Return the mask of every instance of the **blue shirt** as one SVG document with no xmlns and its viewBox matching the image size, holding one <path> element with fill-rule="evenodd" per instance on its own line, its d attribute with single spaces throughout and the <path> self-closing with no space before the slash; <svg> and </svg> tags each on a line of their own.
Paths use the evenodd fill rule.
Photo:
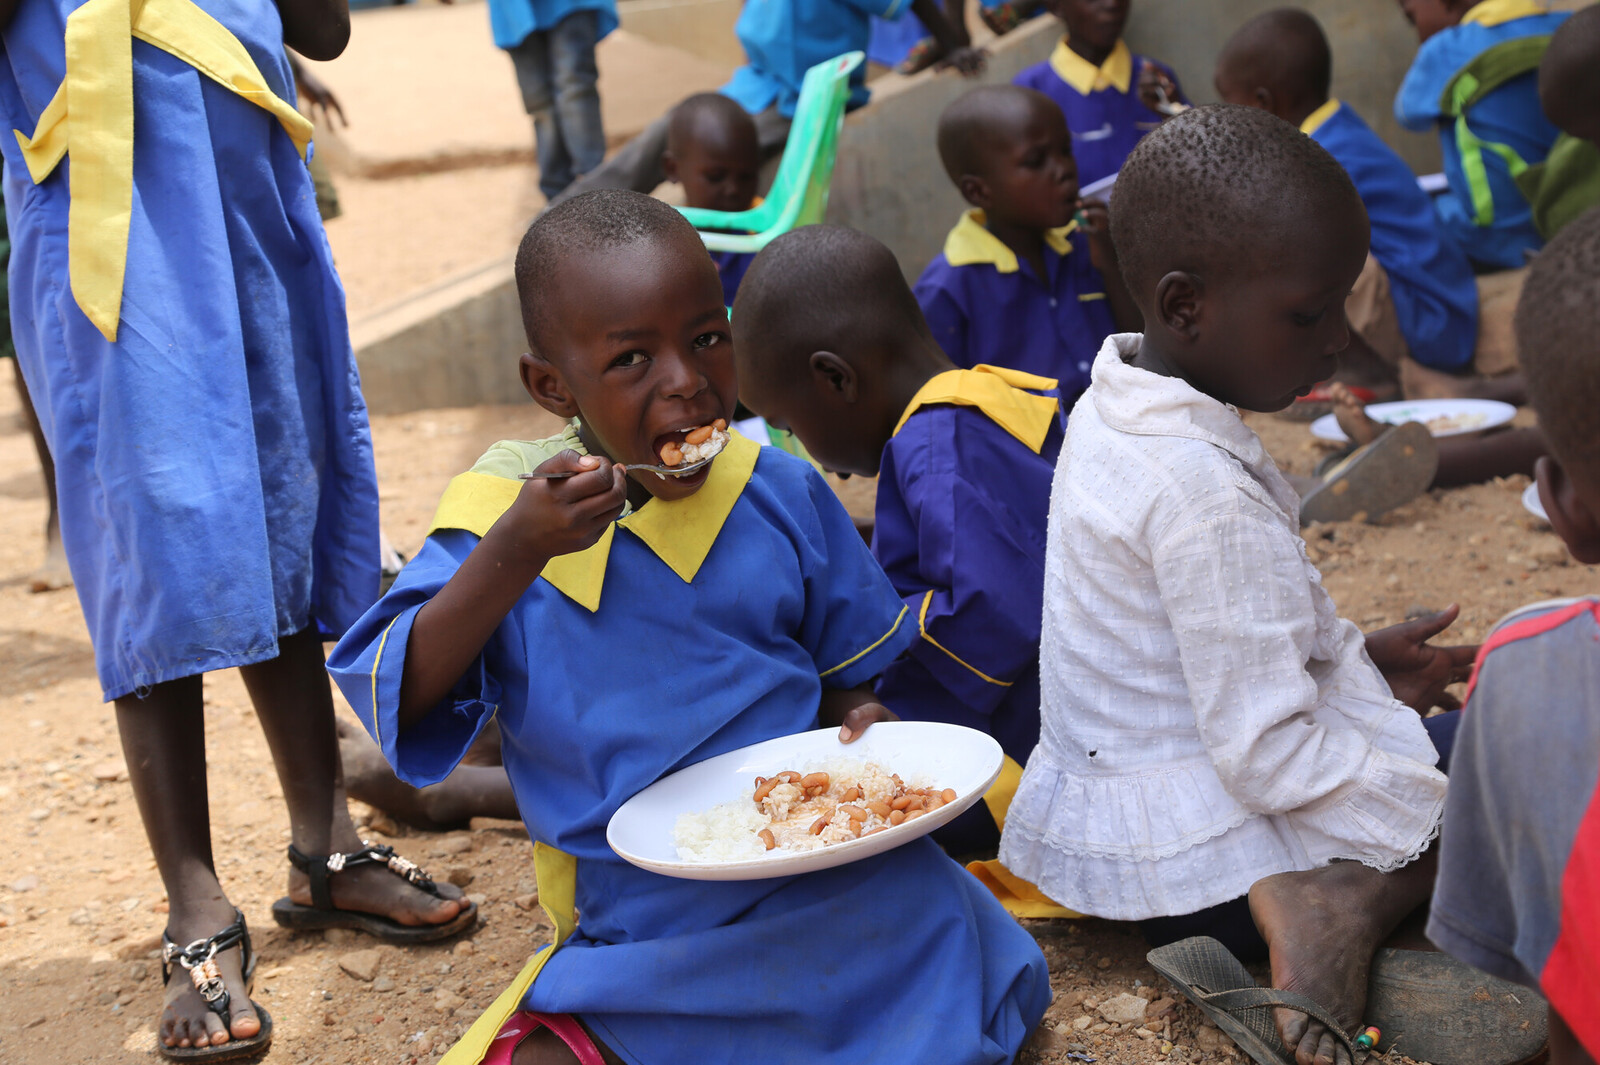
<svg viewBox="0 0 1600 1065">
<path fill-rule="evenodd" d="M 952 371 L 930 381 L 884 448 L 879 475 L 872 550 L 910 611 L 921 639 L 885 670 L 876 688 L 884 703 L 904 718 L 950 722 L 990 732 L 1014 760 L 1024 764 L 1040 736 L 1039 650 L 1048 507 L 1052 476 L 1063 438 L 1052 381 L 1020 375 Z M 1015 406 L 1023 396 L 1043 398 L 1032 406 L 1033 439 L 1025 441 L 980 406 L 944 402 L 940 387 L 959 377 L 990 379 L 976 382 Z M 1022 394 L 1004 379 L 1036 387 Z"/>
<path fill-rule="evenodd" d="M 1519 37 L 1551 34 L 1569 15 L 1563 12 L 1502 19 L 1507 6 L 1497 0 L 1489 0 L 1470 10 L 1459 25 L 1440 31 L 1422 44 L 1394 101 L 1396 118 L 1404 128 L 1419 131 L 1437 128 L 1449 190 L 1435 204 L 1449 236 L 1472 260 L 1491 267 L 1509 269 L 1525 265 L 1524 250 L 1537 250 L 1543 242 L 1534 225 L 1530 205 L 1515 184 L 1503 159 L 1490 151 L 1483 154 L 1494 211 L 1493 223 L 1482 227 L 1475 224 L 1471 194 L 1461 163 L 1454 122 L 1443 119 L 1439 98 L 1457 71 L 1492 46 Z M 1544 159 L 1559 132 L 1543 115 L 1538 96 L 1536 70 L 1503 83 L 1469 110 L 1468 127 L 1482 140 L 1509 146 L 1531 165 Z"/>
<path fill-rule="evenodd" d="M 968 210 L 948 236 L 944 251 L 928 265 L 913 290 L 937 341 L 956 365 L 967 369 L 982 363 L 1058 379 L 1062 408 L 1068 411 L 1089 384 L 1091 366 L 1105 338 L 1117 331 L 1107 302 L 1105 281 L 1091 260 L 1086 236 L 1073 224 L 1047 234 L 1045 257 L 1048 277 L 1041 279 L 983 226 L 982 211 Z"/>
<path fill-rule="evenodd" d="M 613 1047 L 650 1047 L 652 1062 L 734 1060 L 742 1048 L 771 1059 L 847 1063 L 894 1060 L 905 1045 L 914 1059 L 982 1065 L 1010 1060 L 1049 1004 L 1048 976 L 1037 945 L 978 883 L 926 838 L 832 871 L 762 880 L 710 882 L 670 878 L 629 865 L 609 850 L 604 828 L 621 804 L 666 773 L 751 743 L 815 728 L 821 691 L 866 682 L 916 638 L 906 610 L 827 484 L 806 462 L 737 437 L 719 457 L 701 491 L 681 501 L 653 501 L 619 521 L 589 550 L 555 559 L 519 600 L 449 698 L 403 735 L 396 735 L 399 686 L 415 613 L 442 587 L 518 490 L 513 471 L 464 474 L 447 491 L 434 531 L 387 595 L 332 652 L 329 669 L 401 778 L 421 786 L 444 778 L 491 715 L 500 722 L 506 770 L 529 834 L 576 857 L 577 932 L 552 957 L 523 1000 L 529 1009 L 578 1013 Z M 872 1001 L 872 1023 L 839 1024 L 839 1001 Z M 886 924 L 874 900 L 893 894 L 909 912 Z"/>
<path fill-rule="evenodd" d="M 1411 356 L 1421 364 L 1445 371 L 1459 370 L 1471 363 L 1477 335 L 1478 307 L 1477 289 L 1471 266 L 1462 250 L 1445 236 L 1429 197 L 1421 191 L 1409 166 L 1347 105 L 1331 99 L 1303 122 L 1301 129 L 1329 151 L 1348 172 L 1368 213 L 1371 228 L 1370 251 L 1387 275 L 1399 326 Z"/>
<path fill-rule="evenodd" d="M 512 49 L 521 44 L 531 33 L 551 30 L 574 12 L 590 10 L 598 12 L 600 20 L 598 39 L 603 39 L 619 25 L 615 0 L 487 0 L 494 43 L 501 49 Z"/>
<path fill-rule="evenodd" d="M 753 115 L 775 105 L 783 116 L 793 117 L 804 74 L 814 65 L 852 51 L 864 51 L 868 46 L 870 16 L 891 18 L 909 6 L 909 0 L 746 0 L 734 29 L 749 62 L 735 71 L 730 81 L 719 90 Z M 864 63 L 851 74 L 852 93 L 847 106 L 858 107 L 868 99 Z"/>
<path fill-rule="evenodd" d="M 1138 70 L 1142 64 L 1153 64 L 1177 80 L 1171 69 L 1146 57 L 1133 55 L 1121 39 L 1098 69 L 1071 50 L 1063 37 L 1048 60 L 1024 69 L 1014 79 L 1014 84 L 1042 92 L 1060 105 L 1071 133 L 1073 153 L 1077 161 L 1080 185 L 1087 185 L 1116 173 L 1141 138 L 1165 119 L 1140 101 L 1137 89 Z"/>
</svg>

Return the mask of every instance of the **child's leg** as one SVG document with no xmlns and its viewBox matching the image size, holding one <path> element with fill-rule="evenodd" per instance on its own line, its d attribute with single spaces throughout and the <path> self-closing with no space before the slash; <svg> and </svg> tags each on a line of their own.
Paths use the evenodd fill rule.
<svg viewBox="0 0 1600 1065">
<path fill-rule="evenodd" d="M 1532 475 L 1535 462 L 1549 451 L 1543 432 L 1535 428 L 1494 430 L 1485 434 L 1438 438 L 1439 462 L 1431 487 L 1445 488 L 1485 482 L 1494 478 L 1519 474 Z M 1369 443 L 1383 431 L 1384 425 L 1369 416 L 1360 402 L 1342 385 L 1335 383 L 1329 387 L 1334 397 L 1334 410 L 1340 427 L 1357 445 Z"/>
<path fill-rule="evenodd" d="M 596 169 L 605 158 L 605 141 L 600 100 L 596 85 L 598 76 L 595 54 L 599 33 L 599 13 L 593 9 L 571 13 L 550 32 L 549 54 L 554 92 L 554 119 L 569 157 L 569 166 L 575 177 Z"/>
<path fill-rule="evenodd" d="M 181 945 L 219 933 L 234 920 L 234 908 L 222 889 L 213 865 L 209 825 L 201 677 L 194 676 L 157 685 L 142 699 L 129 695 L 115 701 L 116 715 L 133 791 L 169 901 L 168 936 Z M 190 980 L 178 968 L 169 984 L 158 1036 L 167 1046 L 188 1047 L 229 1041 L 218 1016 L 206 1008 Z M 231 999 L 231 1036 L 246 1039 L 258 1033 L 260 1024 L 245 994 L 238 948 L 219 953 L 216 958 Z"/>
<path fill-rule="evenodd" d="M 30 590 L 36 593 L 70 587 L 73 583 L 60 534 L 56 489 L 55 466 L 19 366 L 13 361 L 13 376 L 22 411 L 33 438 L 37 455 L 41 465 L 48 504 L 48 514 L 45 532 L 46 554 L 44 562 L 30 577 Z"/>
<path fill-rule="evenodd" d="M 1273 987 L 1305 994 L 1331 1012 L 1352 1033 L 1361 1023 L 1372 956 L 1399 924 L 1431 895 L 1437 856 L 1432 850 L 1403 868 L 1386 874 L 1351 860 L 1313 870 L 1272 875 L 1256 883 L 1249 892 L 1250 911 L 1268 945 Z M 1276 1019 L 1285 1045 L 1294 1049 L 1299 1065 L 1351 1065 L 1323 1026 L 1297 1011 L 1279 1010 Z"/>
<path fill-rule="evenodd" d="M 1400 377 L 1403 395 L 1408 399 L 1431 398 L 1473 398 L 1497 400 L 1520 406 L 1528 401 L 1523 375 L 1518 371 L 1490 377 L 1468 373 L 1457 375 L 1430 368 L 1407 357 L 1400 365 Z"/>
<path fill-rule="evenodd" d="M 280 639 L 278 658 L 240 669 L 272 753 L 290 815 L 292 843 L 309 857 L 358 850 L 363 844 L 348 812 L 338 747 L 330 685 L 318 636 L 313 627 Z M 351 866 L 329 881 L 335 907 L 380 915 L 405 925 L 437 924 L 452 920 L 461 911 L 460 891 L 450 884 L 437 885 L 445 897 L 436 897 L 420 890 L 379 864 Z M 300 905 L 312 905 L 309 877 L 302 870 L 290 868 L 289 897 Z"/>
<path fill-rule="evenodd" d="M 349 796 L 379 809 L 405 823 L 428 830 L 438 830 L 463 823 L 477 816 L 521 820 L 508 778 L 497 757 L 491 762 L 477 759 L 480 745 L 476 742 L 463 761 L 443 782 L 419 789 L 398 779 L 374 742 L 362 730 L 341 718 L 337 722 L 341 761 Z"/>
<path fill-rule="evenodd" d="M 540 187 L 547 199 L 552 199 L 573 182 L 575 176 L 571 158 L 555 113 L 555 96 L 551 50 L 551 31 L 535 31 L 510 51 L 525 109 L 532 119 L 535 133 L 535 150 L 540 173 Z"/>
</svg>

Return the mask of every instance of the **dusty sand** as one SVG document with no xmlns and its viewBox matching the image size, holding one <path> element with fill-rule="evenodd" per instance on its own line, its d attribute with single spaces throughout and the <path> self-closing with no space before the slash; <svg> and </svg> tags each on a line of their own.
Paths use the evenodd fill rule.
<svg viewBox="0 0 1600 1065">
<path fill-rule="evenodd" d="M 110 710 L 101 703 L 77 599 L 69 592 L 30 595 L 24 579 L 40 559 L 44 500 L 32 451 L 7 380 L 0 382 L 0 599 L 0 728 L 10 741 L 0 759 L 0 831 L 10 842 L 0 887 L 0 1059 L 12 1064 L 153 1061 L 153 1025 L 163 999 L 155 951 L 166 908 L 124 773 Z M 432 1062 L 511 978 L 525 957 L 549 936 L 535 906 L 529 844 L 519 824 L 487 821 L 450 834 L 372 833 L 482 897 L 483 925 L 464 942 L 412 949 L 377 947 L 375 980 L 357 979 L 339 965 L 363 969 L 374 944 L 357 936 L 292 935 L 273 926 L 267 907 L 284 891 L 286 818 L 265 746 L 236 673 L 223 673 L 207 685 L 213 821 L 219 869 L 252 924 L 262 959 L 255 994 L 278 1025 L 271 1061 L 303 1063 Z M 1497 616 L 1531 599 L 1595 591 L 1596 571 L 1570 563 L 1555 536 L 1521 509 L 1521 479 L 1423 497 L 1376 526 L 1334 524 L 1309 536 L 1342 612 L 1368 628 L 1401 620 L 1410 606 L 1463 601 L 1459 639 L 1478 640 Z M 1143 959 L 1144 946 L 1129 926 L 1089 921 L 1029 923 L 1050 960 L 1057 994 L 1044 1034 L 1024 1060 L 1056 1062 L 1075 1052 L 1118 1065 L 1231 1060 L 1217 1033 L 1199 1028 L 1197 1011 L 1173 1002 Z M 496 438 L 548 433 L 551 419 L 527 405 L 430 411 L 376 419 L 374 431 L 386 527 L 403 550 L 415 550 L 442 485 Z M 1273 453 L 1292 468 L 1307 469 L 1317 456 L 1302 426 L 1253 417 Z M 1145 1032 L 1106 1023 L 1089 1007 L 1122 992 L 1152 998 Z M 871 485 L 857 480 L 844 489 L 854 508 L 870 508 Z"/>
</svg>

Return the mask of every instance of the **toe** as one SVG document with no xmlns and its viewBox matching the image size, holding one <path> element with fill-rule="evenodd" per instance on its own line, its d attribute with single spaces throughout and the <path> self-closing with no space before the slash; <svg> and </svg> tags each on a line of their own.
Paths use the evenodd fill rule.
<svg viewBox="0 0 1600 1065">
<path fill-rule="evenodd" d="M 223 1025 L 221 1017 L 208 1010 L 203 1020 L 204 1031 L 194 1040 L 197 1046 L 216 1045 L 227 1042 L 230 1037 L 227 1028 Z"/>
<path fill-rule="evenodd" d="M 1295 1055 L 1298 1065 L 1318 1065 L 1317 1057 L 1324 1030 L 1322 1025 L 1314 1023 L 1307 1022 L 1295 1049 Z M 1328 1065 L 1324 1062 L 1320 1065 Z"/>
<path fill-rule="evenodd" d="M 248 1039 L 258 1034 L 261 1029 L 261 1023 L 252 1005 L 248 1001 L 234 1005 L 229 1028 L 232 1037 L 236 1039 Z"/>
</svg>

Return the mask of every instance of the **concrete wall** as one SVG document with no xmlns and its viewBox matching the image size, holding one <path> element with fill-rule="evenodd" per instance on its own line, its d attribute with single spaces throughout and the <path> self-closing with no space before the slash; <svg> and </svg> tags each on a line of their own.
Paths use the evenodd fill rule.
<svg viewBox="0 0 1600 1065">
<path fill-rule="evenodd" d="M 618 12 L 622 28 L 633 34 L 730 67 L 742 65 L 745 61 L 743 50 L 732 30 L 741 10 L 741 0 L 619 0 Z"/>
</svg>

